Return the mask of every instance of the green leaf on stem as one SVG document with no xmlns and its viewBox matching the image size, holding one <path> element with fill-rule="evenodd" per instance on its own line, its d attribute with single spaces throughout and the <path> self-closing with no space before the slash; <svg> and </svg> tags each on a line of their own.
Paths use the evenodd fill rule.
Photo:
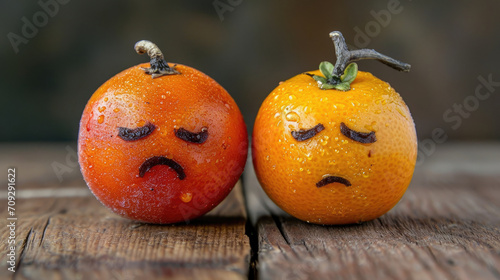
<svg viewBox="0 0 500 280">
<path fill-rule="evenodd" d="M 347 83 L 349 85 L 354 81 L 357 75 L 358 71 L 358 67 L 356 63 L 352 63 L 348 65 L 344 71 L 343 75 L 341 75 L 340 79 L 343 83 Z"/>
<path fill-rule="evenodd" d="M 326 77 L 315 75 L 311 75 L 314 80 L 317 81 L 319 87 L 324 90 L 333 89 L 342 91 L 346 91 L 350 90 L 350 85 L 355 79 L 357 75 L 358 71 L 358 67 L 356 63 L 352 63 L 348 65 L 341 76 L 342 77 L 334 76 L 333 74 L 334 66 L 329 62 L 325 61 L 320 63 L 319 68 L 320 72 Z"/>
<path fill-rule="evenodd" d="M 325 90 L 332 89 L 336 88 L 337 86 L 338 85 L 334 85 L 327 83 L 323 84 L 320 87 L 320 88 Z"/>
<path fill-rule="evenodd" d="M 334 65 L 331 63 L 327 61 L 320 62 L 319 69 L 324 76 L 325 76 L 327 80 L 332 78 L 333 76 Z"/>
<path fill-rule="evenodd" d="M 342 91 L 346 91 L 350 90 L 350 84 L 345 82 L 342 82 L 334 86 L 335 89 Z"/>
<path fill-rule="evenodd" d="M 326 84 L 327 83 L 327 79 L 321 76 L 315 75 L 311 77 L 313 78 L 313 79 L 317 81 L 320 86 L 323 84 Z"/>
</svg>

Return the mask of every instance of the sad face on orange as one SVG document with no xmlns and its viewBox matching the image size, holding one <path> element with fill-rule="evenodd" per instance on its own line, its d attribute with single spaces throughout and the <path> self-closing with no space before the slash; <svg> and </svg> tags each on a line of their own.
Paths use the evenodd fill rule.
<svg viewBox="0 0 500 280">
<path fill-rule="evenodd" d="M 230 192 L 242 173 L 246 160 L 248 144 L 246 126 L 237 105 L 225 89 L 212 79 L 196 69 L 182 65 L 169 65 L 156 53 L 152 53 L 151 63 L 138 65 L 123 71 L 106 82 L 93 94 L 83 112 L 80 124 L 78 151 L 82 174 L 93 194 L 106 206 L 119 215 L 135 220 L 151 223 L 164 224 L 190 220 L 205 214 L 219 204 Z M 155 45 L 148 42 L 149 49 L 159 51 Z"/>
<path fill-rule="evenodd" d="M 413 120 L 407 107 L 397 92 L 386 83 L 366 72 L 344 74 L 343 78 L 352 80 L 349 85 L 339 83 L 342 90 L 320 88 L 329 77 L 318 78 L 325 70 L 334 71 L 332 67 L 323 65 L 322 72 L 318 70 L 300 74 L 280 84 L 266 99 L 261 106 L 254 125 L 252 148 L 254 166 L 259 180 L 264 190 L 275 203 L 291 215 L 308 222 L 323 224 L 346 224 L 372 220 L 387 212 L 400 200 L 412 178 L 417 152 L 417 140 Z M 357 71 L 356 66 L 350 66 L 351 71 Z M 344 91 L 346 86 L 351 87 Z"/>
</svg>

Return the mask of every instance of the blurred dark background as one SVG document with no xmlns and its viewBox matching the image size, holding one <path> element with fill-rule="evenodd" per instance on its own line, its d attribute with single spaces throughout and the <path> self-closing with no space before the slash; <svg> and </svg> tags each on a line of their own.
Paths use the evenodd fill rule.
<svg viewBox="0 0 500 280">
<path fill-rule="evenodd" d="M 106 1 L 58 0 L 22 1 L 6 0 L 0 3 L 0 27 L 2 38 L 0 53 L 0 96 L 0 142 L 39 141 L 74 141 L 77 137 L 79 119 L 87 101 L 96 89 L 109 78 L 128 67 L 147 61 L 147 57 L 137 55 L 133 49 L 134 42 L 147 38 L 160 46 L 168 61 L 185 64 L 203 71 L 224 86 L 237 102 L 251 131 L 260 103 L 280 82 L 307 70 L 316 69 L 322 60 L 335 61 L 334 47 L 328 35 L 330 31 L 340 30 L 352 48 L 372 48 L 413 65 L 411 73 L 400 73 L 372 60 L 358 63 L 361 70 L 369 71 L 392 85 L 402 96 L 412 112 L 420 139 L 430 139 L 437 128 L 442 129 L 451 140 L 499 140 L 500 74 L 498 63 L 500 59 L 500 1 L 414 1 L 408 0 L 360 1 L 271 1 L 257 0 L 173 1 Z M 490 79 L 489 86 L 480 86 Z"/>
</svg>

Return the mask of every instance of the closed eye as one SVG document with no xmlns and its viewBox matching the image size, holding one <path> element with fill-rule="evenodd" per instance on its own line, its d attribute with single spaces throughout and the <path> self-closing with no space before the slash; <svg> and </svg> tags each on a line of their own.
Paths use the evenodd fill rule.
<svg viewBox="0 0 500 280">
<path fill-rule="evenodd" d="M 320 123 L 312 128 L 307 130 L 301 129 L 298 131 L 293 131 L 291 132 L 292 136 L 293 137 L 298 141 L 304 141 L 309 139 L 313 137 L 320 132 L 326 128 Z"/>
<path fill-rule="evenodd" d="M 147 136 L 153 132 L 155 130 L 156 126 L 149 122 L 144 125 L 145 126 L 134 128 L 119 127 L 118 130 L 119 130 L 118 135 L 120 138 L 126 141 L 133 141 L 141 139 Z"/>
<path fill-rule="evenodd" d="M 205 142 L 207 139 L 209 134 L 208 133 L 208 128 L 204 127 L 203 127 L 200 132 L 196 133 L 187 130 L 182 127 L 178 129 L 174 129 L 174 130 L 176 137 L 188 142 L 200 144 Z"/>
<path fill-rule="evenodd" d="M 351 129 L 346 125 L 342 122 L 340 126 L 341 133 L 345 136 L 355 141 L 366 144 L 371 143 L 373 143 L 377 141 L 374 130 L 368 133 L 359 132 Z"/>
</svg>

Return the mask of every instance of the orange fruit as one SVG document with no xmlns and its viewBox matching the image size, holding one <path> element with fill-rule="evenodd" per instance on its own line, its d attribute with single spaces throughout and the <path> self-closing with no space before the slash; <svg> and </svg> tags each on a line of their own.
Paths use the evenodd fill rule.
<svg viewBox="0 0 500 280">
<path fill-rule="evenodd" d="M 252 146 L 253 162 L 258 179 L 267 195 L 282 209 L 298 219 L 317 224 L 344 224 L 357 223 L 374 219 L 384 214 L 394 207 L 404 194 L 412 178 L 417 155 L 417 141 L 414 123 L 408 108 L 398 93 L 387 83 L 366 72 L 359 72 L 346 91 L 320 88 L 312 75 L 320 76 L 322 72 L 318 70 L 300 74 L 282 83 L 263 101 L 254 124 Z"/>
<path fill-rule="evenodd" d="M 193 68 L 182 65 L 169 65 L 170 74 L 154 78 L 148 73 L 150 64 L 141 64 L 123 71 L 106 82 L 92 95 L 82 114 L 78 143 L 79 160 L 84 178 L 94 195 L 106 206 L 119 215 L 138 221 L 163 224 L 191 220 L 206 213 L 220 203 L 229 193 L 241 175 L 245 164 L 248 144 L 246 126 L 237 105 L 224 88 L 208 76 Z"/>
</svg>

